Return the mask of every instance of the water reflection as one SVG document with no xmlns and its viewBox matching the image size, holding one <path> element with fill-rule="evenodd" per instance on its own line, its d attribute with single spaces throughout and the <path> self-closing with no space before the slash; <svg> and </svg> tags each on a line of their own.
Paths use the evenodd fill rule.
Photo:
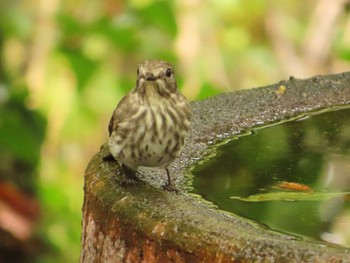
<svg viewBox="0 0 350 263">
<path fill-rule="evenodd" d="M 289 122 L 256 131 L 254 135 L 242 137 L 218 148 L 216 157 L 209 160 L 195 169 L 194 192 L 201 195 L 205 199 L 214 202 L 219 208 L 262 223 L 273 229 L 315 239 L 341 244 L 345 246 L 350 246 L 350 195 L 346 194 L 329 199 L 311 200 L 300 200 L 292 202 L 280 200 L 260 202 L 249 202 L 237 199 L 230 199 L 230 197 L 246 197 L 258 194 L 273 193 L 283 191 L 277 187 L 282 182 L 290 182 L 297 183 L 310 188 L 316 193 L 323 193 L 346 192 L 350 191 L 350 108 L 316 115 L 302 120 Z"/>
</svg>

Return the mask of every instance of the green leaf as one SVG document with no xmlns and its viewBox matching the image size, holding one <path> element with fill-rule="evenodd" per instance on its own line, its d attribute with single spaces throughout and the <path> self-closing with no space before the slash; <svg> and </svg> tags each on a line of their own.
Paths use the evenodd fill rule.
<svg viewBox="0 0 350 263">
<path fill-rule="evenodd" d="M 229 198 L 233 199 L 250 202 L 254 202 L 277 201 L 322 201 L 331 199 L 337 197 L 341 197 L 350 194 L 350 192 L 340 192 L 336 193 L 322 192 L 310 192 L 312 193 L 306 192 L 274 192 L 270 193 L 267 193 L 252 195 L 245 197 L 234 196 Z"/>
</svg>

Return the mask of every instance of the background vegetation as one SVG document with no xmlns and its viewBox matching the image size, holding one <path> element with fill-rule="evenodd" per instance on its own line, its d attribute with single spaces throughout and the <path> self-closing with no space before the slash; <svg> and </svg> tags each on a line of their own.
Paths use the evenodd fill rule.
<svg viewBox="0 0 350 263">
<path fill-rule="evenodd" d="M 77 262 L 80 250 L 81 212 L 83 197 L 83 176 L 85 168 L 90 159 L 107 139 L 107 126 L 112 111 L 122 96 L 134 86 L 137 64 L 144 59 L 154 58 L 167 60 L 174 64 L 182 92 L 191 100 L 200 99 L 219 93 L 245 88 L 250 88 L 276 82 L 291 75 L 302 78 L 318 74 L 342 72 L 349 69 L 350 51 L 350 29 L 349 0 L 271 1 L 256 0 L 176 1 L 139 0 L 124 1 L 108 0 L 97 1 L 89 0 L 70 1 L 65 0 L 17 0 L 0 2 L 0 226 L 0 259 L 12 257 L 13 261 L 60 262 Z"/>
</svg>

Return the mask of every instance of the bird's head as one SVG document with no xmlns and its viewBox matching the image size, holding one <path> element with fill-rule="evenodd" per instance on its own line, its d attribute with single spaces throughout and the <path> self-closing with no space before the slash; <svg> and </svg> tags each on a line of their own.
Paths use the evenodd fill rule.
<svg viewBox="0 0 350 263">
<path fill-rule="evenodd" d="M 145 95 L 149 94 L 153 94 L 155 93 L 162 97 L 169 97 L 172 93 L 177 92 L 177 86 L 172 65 L 164 61 L 154 60 L 146 60 L 139 64 L 137 72 L 137 90 Z"/>
</svg>

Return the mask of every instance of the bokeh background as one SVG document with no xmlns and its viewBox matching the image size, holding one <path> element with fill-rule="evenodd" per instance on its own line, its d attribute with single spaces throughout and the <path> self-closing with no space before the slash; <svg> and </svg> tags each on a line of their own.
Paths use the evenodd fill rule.
<svg viewBox="0 0 350 263">
<path fill-rule="evenodd" d="M 304 78 L 319 74 L 343 72 L 350 69 L 350 0 L 309 0 L 305 1 L 289 0 L 282 1 L 268 0 L 186 0 L 172 1 L 138 0 L 125 1 L 115 0 L 12 0 L 0 0 L 0 262 L 77 262 L 80 254 L 81 208 L 83 200 L 83 176 L 85 168 L 91 158 L 107 140 L 107 128 L 110 116 L 117 103 L 134 85 L 138 63 L 145 59 L 153 58 L 166 60 L 174 64 L 180 89 L 191 100 L 201 99 L 219 93 L 271 84 L 290 77 Z"/>
</svg>

